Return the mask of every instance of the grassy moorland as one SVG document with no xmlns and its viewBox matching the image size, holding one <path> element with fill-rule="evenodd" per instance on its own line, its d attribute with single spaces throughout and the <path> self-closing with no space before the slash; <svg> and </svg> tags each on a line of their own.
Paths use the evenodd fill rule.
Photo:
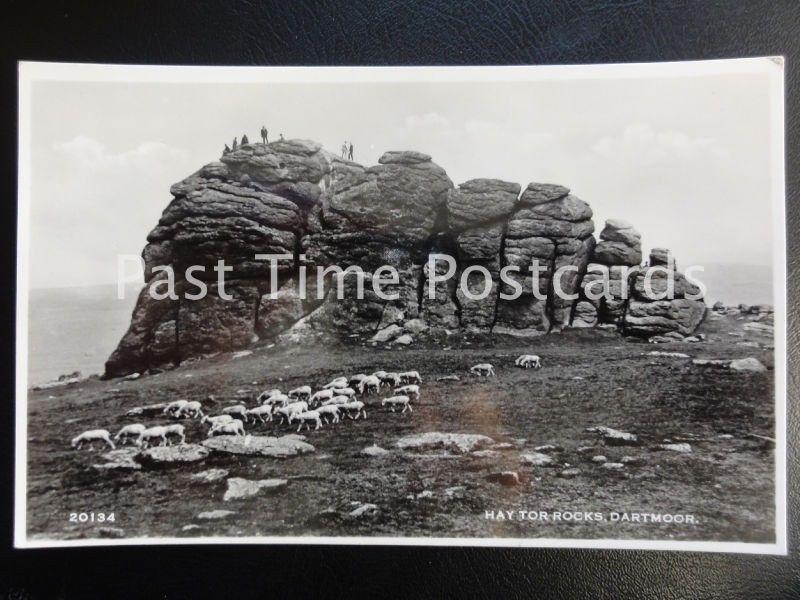
<svg viewBox="0 0 800 600">
<path fill-rule="evenodd" d="M 374 348 L 358 345 L 264 346 L 241 358 L 221 355 L 138 380 L 84 381 L 67 387 L 30 392 L 28 411 L 28 535 L 34 539 L 75 539 L 108 535 L 172 537 L 201 536 L 312 535 L 623 538 L 770 542 L 774 540 L 774 445 L 751 434 L 774 438 L 773 354 L 771 337 L 742 329 L 747 319 L 727 317 L 703 324 L 708 342 L 652 345 L 604 331 L 570 331 L 529 340 L 454 337 L 447 347 L 416 344 L 403 348 Z M 124 416 L 131 407 L 183 398 L 201 400 L 208 412 L 241 401 L 252 405 L 259 390 L 275 387 L 320 386 L 336 376 L 378 370 L 418 370 L 423 377 L 422 394 L 412 413 L 394 414 L 381 407 L 377 396 L 368 397 L 367 420 L 347 421 L 305 434 L 316 452 L 285 459 L 213 453 L 196 463 L 131 471 L 99 471 L 91 465 L 102 462 L 99 451 L 72 451 L 68 441 L 83 430 L 100 427 L 115 431 L 128 422 L 159 423 L 166 419 Z M 487 520 L 486 510 L 645 512 L 694 515 L 694 524 L 647 524 L 630 522 Z M 500 445 L 478 454 L 425 448 L 401 451 L 395 444 L 403 436 L 433 431 L 484 434 Z M 230 477 L 287 479 L 285 489 L 225 502 L 226 481 L 199 483 L 190 475 L 213 468 L 227 469 Z M 692 358 L 757 358 L 771 369 L 761 374 L 695 366 L 688 358 L 648 355 L 652 351 L 688 353 Z M 603 425 L 638 435 L 639 446 L 608 446 L 587 428 Z M 97 523 L 70 523 L 69 512 L 115 512 L 114 531 L 102 530 Z M 545 467 L 524 464 L 519 457 L 547 444 L 553 464 Z M 514 368 L 514 359 L 523 352 L 542 356 L 541 370 Z M 482 361 L 494 364 L 497 378 L 471 378 L 467 368 Z M 248 426 L 248 434 L 277 435 L 290 429 L 270 424 Z M 205 429 L 196 421 L 185 421 L 189 443 L 205 439 Z M 691 453 L 654 449 L 665 441 L 691 444 Z M 613 471 L 590 459 L 598 454 L 615 463 L 629 456 L 624 467 Z M 220 509 L 236 513 L 217 520 L 198 520 L 198 513 Z M 517 472 L 518 484 L 498 483 L 491 475 L 505 471 Z M 374 443 L 390 452 L 377 458 L 360 451 Z M 362 502 L 378 507 L 355 517 L 349 513 Z M 436 380 L 454 374 L 459 380 Z"/>
</svg>

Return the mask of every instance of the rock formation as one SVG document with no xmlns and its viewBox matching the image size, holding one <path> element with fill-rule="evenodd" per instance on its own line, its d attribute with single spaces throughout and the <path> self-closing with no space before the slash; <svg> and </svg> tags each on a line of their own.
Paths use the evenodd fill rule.
<svg viewBox="0 0 800 600">
<path fill-rule="evenodd" d="M 120 376 L 177 364 L 189 358 L 245 348 L 257 341 L 282 336 L 292 340 L 312 333 L 354 335 L 384 343 L 407 343 L 420 334 L 435 337 L 456 331 L 534 336 L 569 327 L 614 326 L 631 335 L 648 336 L 673 331 L 691 333 L 703 317 L 705 304 L 685 297 L 696 290 L 667 261 L 666 251 L 652 250 L 649 263 L 666 268 L 652 279 L 655 290 L 665 289 L 668 270 L 674 274 L 675 299 L 650 301 L 643 293 L 641 236 L 628 222 L 609 219 L 595 243 L 591 206 L 560 185 L 530 183 L 523 191 L 518 183 L 478 178 L 454 186 L 444 170 L 422 152 L 386 152 L 376 166 L 368 167 L 333 156 L 313 141 L 288 140 L 264 144 L 245 144 L 171 187 L 172 200 L 149 235 L 143 253 L 146 286 L 139 296 L 128 330 L 106 363 L 106 376 Z M 343 277 L 341 300 L 331 270 L 318 283 L 316 267 L 364 270 L 364 299 L 356 299 L 360 277 L 351 273 Z M 385 264 L 395 268 L 399 278 L 382 286 L 385 293 L 397 296 L 387 301 L 372 289 L 374 271 Z M 428 258 L 435 253 L 454 257 L 454 264 L 436 261 L 436 272 L 443 276 L 452 267 L 453 276 L 429 289 Z M 611 291 L 602 299 L 589 295 L 598 265 L 608 268 Z M 282 255 L 274 282 L 271 277 L 270 262 L 254 255 Z M 192 300 L 198 289 L 185 270 L 191 266 L 190 276 L 207 284 L 207 296 Z M 555 294 L 553 274 L 561 267 L 569 267 L 560 281 L 563 295 Z M 215 267 L 221 260 L 228 269 L 222 290 Z M 536 290 L 533 284 L 532 261 L 537 259 L 541 272 Z M 175 280 L 175 296 L 165 294 L 171 277 Z M 519 289 L 522 293 L 515 301 L 501 298 Z M 623 283 L 630 284 L 631 300 L 624 298 Z M 504 268 L 509 268 L 507 281 L 500 280 Z M 156 300 L 147 287 L 161 293 Z"/>
</svg>

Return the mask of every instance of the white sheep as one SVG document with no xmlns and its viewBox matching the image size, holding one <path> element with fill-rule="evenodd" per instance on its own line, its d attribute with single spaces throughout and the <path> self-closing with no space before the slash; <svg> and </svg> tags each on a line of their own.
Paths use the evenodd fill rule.
<svg viewBox="0 0 800 600">
<path fill-rule="evenodd" d="M 335 396 L 332 398 L 323 402 L 321 406 L 341 405 L 352 401 L 349 397 L 342 395 L 338 396 Z"/>
<path fill-rule="evenodd" d="M 185 417 L 190 418 L 201 418 L 204 414 L 202 410 L 202 404 L 198 401 L 190 401 L 178 408 L 173 414 L 174 417 L 179 418 Z"/>
<path fill-rule="evenodd" d="M 94 442 L 100 441 L 114 449 L 115 445 L 111 439 L 111 435 L 109 431 L 102 429 L 98 429 L 94 430 L 87 430 L 77 436 L 71 440 L 71 447 L 79 451 L 87 443 L 91 449 L 93 447 Z"/>
<path fill-rule="evenodd" d="M 303 400 L 307 400 L 312 394 L 312 390 L 310 386 L 305 385 L 294 389 L 288 392 L 288 398 L 298 398 Z"/>
<path fill-rule="evenodd" d="M 267 390 L 263 392 L 258 396 L 257 400 L 258 404 L 262 404 L 266 403 L 266 400 L 274 396 L 282 395 L 282 391 L 279 389 L 270 389 L 272 390 Z"/>
<path fill-rule="evenodd" d="M 251 409 L 247 409 L 246 415 L 248 419 L 252 417 L 254 424 L 257 419 L 261 421 L 261 423 L 265 423 L 272 420 L 272 416 L 273 406 L 268 404 Z"/>
<path fill-rule="evenodd" d="M 418 384 L 422 383 L 421 377 L 418 371 L 415 370 L 399 373 L 400 383 L 407 384 Z"/>
<path fill-rule="evenodd" d="M 280 417 L 281 417 L 282 422 L 290 422 L 291 415 L 297 412 L 303 412 L 308 411 L 308 404 L 304 400 L 299 402 L 294 402 L 278 408 L 272 413 Z"/>
<path fill-rule="evenodd" d="M 384 384 L 387 387 L 395 387 L 400 385 L 400 377 L 398 373 L 386 373 L 381 377 L 379 377 L 380 383 L 383 387 Z"/>
<path fill-rule="evenodd" d="M 201 419 L 201 423 L 205 424 L 209 424 L 212 428 L 217 425 L 224 423 L 230 422 L 234 420 L 230 414 L 221 414 L 223 415 L 211 416 L 205 416 Z"/>
<path fill-rule="evenodd" d="M 288 395 L 282 394 L 276 394 L 269 397 L 261 403 L 264 405 L 279 406 L 284 406 L 289 403 L 291 399 Z"/>
<path fill-rule="evenodd" d="M 345 377 L 338 377 L 333 380 L 327 384 L 323 386 L 323 389 L 329 389 L 346 387 L 348 384 L 348 379 Z"/>
<path fill-rule="evenodd" d="M 139 446 L 146 448 L 152 445 L 152 440 L 160 440 L 159 445 L 163 446 L 167 445 L 167 428 L 164 426 L 153 426 L 142 432 L 139 438 Z"/>
<path fill-rule="evenodd" d="M 482 363 L 473 366 L 469 369 L 471 373 L 477 376 L 482 377 L 496 376 L 494 369 L 492 365 L 487 363 Z"/>
<path fill-rule="evenodd" d="M 130 424 L 121 428 L 114 438 L 121 445 L 127 442 L 132 442 L 137 445 L 139 444 L 139 439 L 142 432 L 146 430 L 146 427 L 142 424 Z"/>
<path fill-rule="evenodd" d="M 412 396 L 416 399 L 419 399 L 420 393 L 420 389 L 418 385 L 411 384 L 400 387 L 395 388 L 393 393 L 399 395 L 405 395 Z"/>
<path fill-rule="evenodd" d="M 408 411 L 413 412 L 413 410 L 410 404 L 410 398 L 405 395 L 395 396 L 386 398 L 382 400 L 381 405 L 384 406 L 388 404 L 390 407 L 391 412 L 395 412 L 395 408 L 399 406 L 403 406 L 401 413 Z"/>
<path fill-rule="evenodd" d="M 541 360 L 538 355 L 534 355 L 526 354 L 518 357 L 515 361 L 515 365 L 524 368 L 541 368 Z"/>
<path fill-rule="evenodd" d="M 319 414 L 321 418 L 324 421 L 325 416 L 329 416 L 330 420 L 324 422 L 337 423 L 340 421 L 339 414 L 339 406 L 334 404 L 329 405 L 325 405 L 318 407 L 320 408 L 315 409 Z"/>
<path fill-rule="evenodd" d="M 247 417 L 246 416 L 247 410 L 246 406 L 242 404 L 237 405 L 229 406 L 222 409 L 222 414 L 227 414 L 235 418 L 240 418 L 240 420 L 245 421 Z"/>
<path fill-rule="evenodd" d="M 346 396 L 351 398 L 355 396 L 356 394 L 355 390 L 349 387 L 344 388 L 335 388 L 333 391 L 335 395 L 340 396 Z"/>
<path fill-rule="evenodd" d="M 353 388 L 357 388 L 360 381 L 366 377 L 366 375 L 362 373 L 360 373 L 350 377 L 348 381 L 348 385 Z"/>
<path fill-rule="evenodd" d="M 311 428 L 310 423 L 315 423 L 314 430 L 318 430 L 321 426 L 321 418 L 320 413 L 316 410 L 309 411 L 301 411 L 293 412 L 289 417 L 289 425 L 295 420 L 299 421 L 297 432 L 300 432 L 304 425 L 310 430 Z"/>
<path fill-rule="evenodd" d="M 336 394 L 333 389 L 327 389 L 316 392 L 309 399 L 309 405 L 313 406 L 317 405 L 323 401 L 333 398 Z"/>
<path fill-rule="evenodd" d="M 356 420 L 362 415 L 365 420 L 367 416 L 364 403 L 360 401 L 354 401 L 338 405 L 339 410 L 352 420 Z"/>
<path fill-rule="evenodd" d="M 387 371 L 383 370 L 379 370 L 372 373 L 371 376 L 380 379 L 387 374 Z"/>
<path fill-rule="evenodd" d="M 379 389 L 380 385 L 380 381 L 378 377 L 374 375 L 369 376 L 364 378 L 359 384 L 359 388 L 358 390 L 361 395 L 368 394 L 373 392 L 377 393 Z"/>
<path fill-rule="evenodd" d="M 182 399 L 171 402 L 163 409 L 163 413 L 169 415 L 173 415 L 184 406 L 189 403 L 187 400 Z"/>
<path fill-rule="evenodd" d="M 180 438 L 179 444 L 185 444 L 186 437 L 184 425 L 180 424 L 173 424 L 165 426 L 166 433 L 165 434 L 165 439 L 167 440 L 167 444 L 170 444 L 169 436 L 176 436 Z"/>
<path fill-rule="evenodd" d="M 245 436 L 245 432 L 243 423 L 237 419 L 231 421 L 217 424 L 210 429 L 207 435 L 209 437 L 228 435 Z"/>
</svg>

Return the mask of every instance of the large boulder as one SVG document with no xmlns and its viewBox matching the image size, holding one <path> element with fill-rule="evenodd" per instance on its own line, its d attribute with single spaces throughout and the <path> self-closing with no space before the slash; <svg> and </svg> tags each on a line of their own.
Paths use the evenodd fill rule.
<svg viewBox="0 0 800 600">
<path fill-rule="evenodd" d="M 675 296 L 665 302 L 645 297 L 644 279 L 636 270 L 641 260 L 641 237 L 631 224 L 618 219 L 608 220 L 595 243 L 592 207 L 560 185 L 533 182 L 520 192 L 519 184 L 495 179 L 471 179 L 455 188 L 444 170 L 427 155 L 416 151 L 388 151 L 371 168 L 336 157 L 311 140 L 282 140 L 268 144 L 244 144 L 170 187 L 173 198 L 150 233 L 143 253 L 146 287 L 140 292 L 128 330 L 106 363 L 106 376 L 125 376 L 175 365 L 190 358 L 246 348 L 260 339 L 297 342 L 356 335 L 379 343 L 439 336 L 449 331 L 490 332 L 522 336 L 539 335 L 568 326 L 585 327 L 615 323 L 634 335 L 689 331 L 696 325 L 701 308 L 691 296 L 697 289 L 679 273 L 666 249 L 652 249 L 649 265 L 667 267 L 652 278 L 657 293 L 674 280 Z M 607 268 L 610 292 L 603 298 L 593 298 L 587 291 L 601 276 L 591 272 L 595 266 Z M 429 295 L 429 258 L 436 253 L 453 257 L 452 264 L 437 260 L 435 273 L 451 277 L 436 284 Z M 256 254 L 284 254 L 273 277 L 271 262 L 256 259 Z M 225 298 L 213 268 L 225 261 Z M 385 265 L 397 271 L 397 281 L 387 281 L 391 271 L 372 274 Z M 207 288 L 206 296 L 198 298 L 197 279 Z M 306 268 L 306 288 L 301 288 L 301 266 Z M 632 301 L 623 292 L 626 285 L 632 289 Z M 503 268 L 508 268 L 507 281 L 499 279 Z M 326 270 L 318 282 L 317 269 Z M 237 442 L 211 442 L 224 446 Z M 336 270 L 349 272 L 340 278 Z"/>
<path fill-rule="evenodd" d="M 628 302 L 623 319 L 623 329 L 626 334 L 644 337 L 657 336 L 672 333 L 686 335 L 692 334 L 705 317 L 706 306 L 700 293 L 701 289 L 676 270 L 674 257 L 668 249 L 652 249 L 648 264 L 634 276 L 631 298 Z"/>
</svg>

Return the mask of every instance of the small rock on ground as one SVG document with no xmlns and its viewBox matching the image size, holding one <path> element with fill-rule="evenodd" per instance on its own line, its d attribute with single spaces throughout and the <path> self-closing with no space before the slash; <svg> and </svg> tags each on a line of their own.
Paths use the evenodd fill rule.
<svg viewBox="0 0 800 600">
<path fill-rule="evenodd" d="M 249 480 L 242 478 L 231 478 L 227 480 L 228 487 L 223 498 L 224 501 L 243 499 L 253 496 L 263 491 L 275 491 L 286 487 L 288 482 L 284 479 Z"/>
<path fill-rule="evenodd" d="M 197 518 L 203 520 L 217 520 L 226 518 L 229 516 L 236 514 L 236 512 L 228 510 L 217 509 L 217 510 L 202 512 L 197 515 Z"/>
</svg>

